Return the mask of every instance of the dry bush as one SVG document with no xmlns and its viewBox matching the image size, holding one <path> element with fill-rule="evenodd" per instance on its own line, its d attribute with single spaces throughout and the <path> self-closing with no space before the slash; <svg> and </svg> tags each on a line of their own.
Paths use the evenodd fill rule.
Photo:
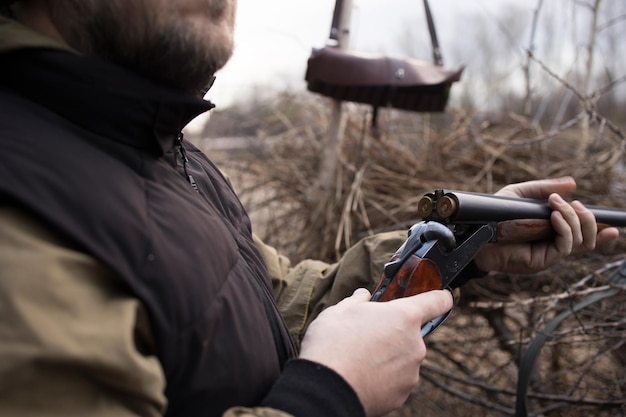
<svg viewBox="0 0 626 417">
<path fill-rule="evenodd" d="M 287 109 L 273 102 L 272 126 L 283 125 L 282 133 L 269 137 L 259 130 L 252 140 L 255 146 L 221 153 L 210 140 L 198 141 L 228 173 L 250 212 L 259 235 L 295 261 L 308 257 L 333 261 L 361 237 L 384 230 L 404 228 L 419 220 L 416 216 L 416 203 L 423 194 L 438 188 L 492 192 L 509 183 L 571 174 L 580 186 L 573 197 L 587 203 L 625 208 L 623 153 L 624 139 L 620 131 L 597 118 L 593 126 L 595 139 L 581 156 L 574 120 L 549 133 L 516 114 L 487 117 L 458 111 L 436 116 L 390 111 L 382 111 L 379 129 L 373 134 L 367 107 L 345 104 L 347 123 L 338 151 L 340 164 L 333 183 L 317 190 L 312 187 L 319 175 L 321 149 L 329 118 L 327 100 L 307 95 L 293 100 Z M 591 293 L 607 288 L 607 277 L 623 257 L 626 241 L 622 238 L 601 251 L 568 260 L 536 276 L 493 274 L 465 285 L 455 313 L 428 340 L 430 355 L 422 370 L 422 381 L 404 408 L 395 412 L 393 416 L 513 415 L 520 354 L 550 320 Z M 550 337 L 536 365 L 528 396 L 530 415 L 563 416 L 626 416 L 626 292 L 622 291 L 575 314 L 561 324 Z"/>
</svg>

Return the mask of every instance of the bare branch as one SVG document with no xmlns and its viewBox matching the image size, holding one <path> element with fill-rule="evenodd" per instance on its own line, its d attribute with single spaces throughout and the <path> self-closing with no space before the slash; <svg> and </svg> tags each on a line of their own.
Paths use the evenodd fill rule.
<svg viewBox="0 0 626 417">
<path fill-rule="evenodd" d="M 598 25 L 597 29 L 599 33 L 600 32 L 612 26 L 617 24 L 622 21 L 626 21 L 626 14 L 623 14 L 618 16 L 614 17 L 603 23 Z"/>
</svg>

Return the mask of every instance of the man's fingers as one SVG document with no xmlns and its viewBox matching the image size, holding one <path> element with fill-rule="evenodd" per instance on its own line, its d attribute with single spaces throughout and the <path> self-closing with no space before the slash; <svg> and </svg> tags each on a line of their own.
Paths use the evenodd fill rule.
<svg viewBox="0 0 626 417">
<path fill-rule="evenodd" d="M 371 298 L 371 294 L 367 289 L 363 288 L 357 288 L 354 292 L 350 298 L 358 300 L 368 300 Z"/>
<path fill-rule="evenodd" d="M 592 250 L 596 247 L 598 228 L 594 214 L 581 203 L 578 200 L 571 203 L 574 210 L 575 210 L 580 220 L 581 229 L 583 241 L 583 248 L 587 250 Z"/>
<path fill-rule="evenodd" d="M 337 305 L 344 305 L 365 302 L 363 301 L 368 301 L 371 297 L 371 293 L 367 289 L 363 288 L 357 288 L 351 296 L 347 297 L 338 303 Z"/>
<path fill-rule="evenodd" d="M 596 246 L 601 247 L 605 245 L 619 237 L 619 230 L 614 227 L 604 227 L 598 232 L 596 239 Z"/>
<path fill-rule="evenodd" d="M 433 290 L 398 300 L 394 300 L 413 304 L 416 308 L 416 313 L 420 315 L 423 324 L 433 319 L 438 317 L 451 310 L 453 306 L 453 297 L 451 292 L 447 290 Z"/>
<path fill-rule="evenodd" d="M 446 313 L 452 309 L 454 304 L 452 293 L 447 290 L 432 290 L 412 296 L 405 297 L 383 302 L 380 304 L 385 304 L 394 305 L 405 311 L 411 312 L 409 316 L 419 319 L 420 325 L 425 323 Z M 358 301 L 358 294 L 355 293 L 352 297 L 343 300 L 341 303 L 351 300 Z"/>
<path fill-rule="evenodd" d="M 583 238 L 580 220 L 577 213 L 572 206 L 568 203 L 558 194 L 552 194 L 549 198 L 550 205 L 554 211 L 552 215 L 552 220 L 553 226 L 558 235 L 555 243 L 559 252 L 564 255 L 568 255 L 583 242 Z"/>
</svg>

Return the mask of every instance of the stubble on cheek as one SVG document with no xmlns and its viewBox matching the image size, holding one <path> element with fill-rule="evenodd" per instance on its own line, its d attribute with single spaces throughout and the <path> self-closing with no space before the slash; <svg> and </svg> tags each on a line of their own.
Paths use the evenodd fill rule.
<svg viewBox="0 0 626 417">
<path fill-rule="evenodd" d="M 234 15 L 233 7 L 229 7 L 230 0 L 205 0 L 208 8 L 205 16 L 185 16 L 169 2 L 162 3 L 168 10 L 155 10 L 153 1 L 105 0 L 58 0 L 58 6 L 55 11 L 56 19 L 63 27 L 62 34 L 71 46 L 86 55 L 96 55 L 104 60 L 126 68 L 156 82 L 197 95 L 204 89 L 212 77 L 230 58 L 234 45 L 233 37 Z"/>
<path fill-rule="evenodd" d="M 186 22 L 183 27 L 179 22 L 171 22 L 158 37 L 152 39 L 151 47 L 144 50 L 146 54 L 143 61 L 155 63 L 163 70 L 165 81 L 170 80 L 172 84 L 177 85 L 189 92 L 198 92 L 204 89 L 209 81 L 216 72 L 225 65 L 233 53 L 233 38 L 231 33 L 220 28 L 208 28 L 196 22 Z"/>
</svg>

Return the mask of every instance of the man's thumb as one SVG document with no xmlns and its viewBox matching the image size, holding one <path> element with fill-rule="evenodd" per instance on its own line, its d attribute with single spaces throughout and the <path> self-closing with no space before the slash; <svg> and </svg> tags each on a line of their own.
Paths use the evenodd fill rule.
<svg viewBox="0 0 626 417">
<path fill-rule="evenodd" d="M 357 288 L 353 293 L 350 298 L 358 300 L 368 300 L 371 298 L 371 294 L 367 289 L 363 288 Z"/>
<path fill-rule="evenodd" d="M 452 309 L 454 303 L 451 291 L 445 290 L 434 290 L 425 292 L 411 297 L 416 305 L 421 309 L 424 319 L 424 323 L 442 315 Z"/>
</svg>

